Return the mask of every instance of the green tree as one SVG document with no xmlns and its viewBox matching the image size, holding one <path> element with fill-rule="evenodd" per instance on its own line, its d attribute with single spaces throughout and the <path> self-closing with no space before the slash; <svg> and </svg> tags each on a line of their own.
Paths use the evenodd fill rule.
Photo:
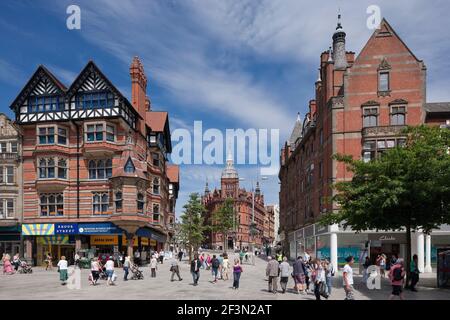
<svg viewBox="0 0 450 320">
<path fill-rule="evenodd" d="M 384 153 L 380 158 L 366 163 L 345 155 L 334 155 L 335 159 L 346 164 L 348 169 L 353 173 L 353 180 L 335 183 L 336 195 L 332 198 L 337 204 L 338 209 L 322 217 L 321 224 L 341 223 L 344 228 L 350 226 L 354 231 L 373 230 L 405 230 L 407 240 L 406 265 L 408 284 L 409 278 L 409 266 L 411 259 L 411 231 L 421 229 L 426 233 L 444 223 L 450 223 L 449 203 L 450 199 L 450 157 L 449 152 L 450 130 L 434 127 L 420 126 L 418 127 L 408 127 L 404 132 L 407 138 L 406 143 L 403 147 L 396 147 Z"/>
<path fill-rule="evenodd" d="M 204 239 L 204 231 L 207 229 L 204 225 L 204 215 L 206 211 L 205 207 L 202 203 L 198 193 L 192 193 L 187 203 L 183 207 L 184 209 L 183 214 L 181 217 L 181 222 L 179 232 L 179 237 L 186 247 L 188 247 L 189 257 L 189 261 L 193 260 L 192 259 L 192 250 L 197 251 Z"/>
<path fill-rule="evenodd" d="M 211 220 L 211 224 L 210 229 L 214 232 L 222 235 L 223 241 L 223 247 L 225 251 L 227 248 L 227 242 L 229 233 L 237 229 L 238 227 L 238 222 L 236 218 L 234 207 L 234 200 L 231 198 L 227 198 L 222 204 L 222 205 L 215 210 L 212 215 Z"/>
</svg>

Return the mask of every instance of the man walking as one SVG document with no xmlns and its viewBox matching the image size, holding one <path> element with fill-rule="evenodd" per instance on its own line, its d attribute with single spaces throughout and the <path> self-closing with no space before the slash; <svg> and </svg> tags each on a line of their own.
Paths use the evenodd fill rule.
<svg viewBox="0 0 450 320">
<path fill-rule="evenodd" d="M 181 279 L 179 271 L 179 266 L 177 260 L 174 258 L 173 260 L 172 258 L 170 270 L 172 272 L 171 276 L 171 280 L 173 283 L 175 274 L 177 275 L 179 281 L 182 281 L 182 277 Z"/>
<path fill-rule="evenodd" d="M 411 279 L 410 290 L 414 292 L 418 292 L 417 291 L 415 287 L 419 280 L 418 258 L 417 254 L 414 254 L 412 259 L 410 263 L 410 275 Z"/>
<path fill-rule="evenodd" d="M 346 258 L 346 263 L 343 269 L 343 284 L 345 292 L 346 298 L 345 296 L 345 300 L 354 300 L 353 289 L 353 271 L 352 266 L 354 262 L 354 257 L 350 256 Z"/>
<path fill-rule="evenodd" d="M 299 256 L 295 262 L 293 266 L 293 274 L 295 285 L 295 289 L 298 295 L 300 292 L 304 293 L 305 277 L 306 268 L 304 264 L 301 256 Z"/>
<path fill-rule="evenodd" d="M 183 252 L 180 248 L 180 251 L 178 253 L 178 258 L 181 263 L 183 256 Z"/>
<path fill-rule="evenodd" d="M 198 255 L 199 254 L 195 254 L 194 257 L 194 258 L 191 263 L 190 270 L 193 277 L 194 285 L 195 287 L 196 285 L 197 287 L 200 274 L 201 261 L 199 260 Z"/>
<path fill-rule="evenodd" d="M 213 257 L 211 261 L 212 272 L 213 278 L 213 283 L 216 283 L 218 278 L 218 270 L 220 266 L 220 262 L 217 258 L 216 255 L 213 255 Z"/>
<path fill-rule="evenodd" d="M 266 268 L 266 274 L 269 278 L 268 286 L 268 290 L 269 292 L 273 292 L 275 295 L 277 292 L 277 284 L 279 272 L 279 264 L 275 259 L 275 257 L 272 257 L 269 261 Z"/>
</svg>

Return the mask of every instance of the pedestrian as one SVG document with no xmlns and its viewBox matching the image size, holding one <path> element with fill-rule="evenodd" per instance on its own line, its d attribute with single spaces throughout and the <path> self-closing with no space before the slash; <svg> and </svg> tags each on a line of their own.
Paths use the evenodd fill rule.
<svg viewBox="0 0 450 320">
<path fill-rule="evenodd" d="M 222 279 L 225 280 L 229 280 L 229 277 L 228 272 L 230 268 L 230 265 L 227 253 L 224 253 L 223 257 L 222 272 Z"/>
<path fill-rule="evenodd" d="M 100 264 L 98 260 L 98 257 L 94 257 L 92 262 L 91 263 L 91 281 L 92 285 L 96 285 L 100 275 Z"/>
<path fill-rule="evenodd" d="M 206 270 L 210 270 L 211 268 L 211 260 L 212 260 L 210 255 L 208 254 L 207 253 L 206 262 Z"/>
<path fill-rule="evenodd" d="M 129 256 L 127 254 L 124 259 L 123 266 L 124 273 L 124 277 L 123 279 L 124 281 L 128 281 L 129 268 L 131 267 L 131 261 Z"/>
<path fill-rule="evenodd" d="M 157 277 L 156 276 L 156 272 L 158 261 L 155 254 L 154 256 L 153 254 L 151 261 L 150 259 L 151 276 L 153 278 Z"/>
<path fill-rule="evenodd" d="M 268 291 L 271 292 L 275 294 L 277 293 L 277 286 L 279 271 L 279 265 L 277 261 L 276 262 L 275 257 L 272 257 L 269 261 L 266 268 L 266 274 L 269 278 L 268 285 Z"/>
<path fill-rule="evenodd" d="M 216 256 L 217 255 L 213 255 L 213 257 L 211 261 L 212 274 L 213 278 L 213 283 L 216 283 L 218 278 L 218 270 L 220 266 L 220 262 Z"/>
<path fill-rule="evenodd" d="M 241 265 L 243 262 L 243 261 L 245 254 L 241 248 L 239 255 L 240 263 Z"/>
<path fill-rule="evenodd" d="M 303 258 L 303 260 L 305 264 L 310 262 L 311 257 L 308 253 L 307 250 L 305 250 Z"/>
<path fill-rule="evenodd" d="M 239 284 L 241 275 L 243 271 L 243 269 L 238 258 L 235 258 L 234 260 L 233 273 L 233 287 L 235 290 L 239 289 Z"/>
<path fill-rule="evenodd" d="M 414 292 L 417 292 L 417 289 L 415 287 L 419 280 L 418 258 L 417 254 L 416 253 L 415 255 L 414 253 L 413 258 L 410 263 L 410 275 L 411 279 L 410 290 Z"/>
<path fill-rule="evenodd" d="M 224 280 L 223 279 L 223 273 L 222 275 L 223 269 L 223 263 L 224 257 L 223 259 L 223 254 L 220 254 L 218 258 L 219 262 L 218 275 L 218 279 Z"/>
<path fill-rule="evenodd" d="M 196 286 L 198 285 L 198 281 L 200 276 L 200 272 L 201 262 L 199 259 L 198 254 L 196 254 L 195 253 L 194 258 L 191 263 L 190 270 L 193 277 L 193 281 L 194 281 L 193 285 Z"/>
<path fill-rule="evenodd" d="M 162 249 L 161 249 L 159 253 L 159 259 L 161 264 L 163 264 L 165 253 Z"/>
<path fill-rule="evenodd" d="M 68 280 L 68 263 L 65 256 L 61 256 L 61 258 L 57 265 L 61 283 L 61 285 L 65 285 L 67 280 Z"/>
<path fill-rule="evenodd" d="M 304 284 L 305 286 L 305 281 L 306 267 L 301 256 L 298 256 L 297 260 L 294 262 L 293 269 L 293 276 L 295 284 L 294 290 L 299 294 L 301 292 L 302 294 L 306 294 Z"/>
<path fill-rule="evenodd" d="M 5 254 L 3 258 L 2 257 L 3 263 L 3 274 L 10 274 L 8 275 L 14 274 L 14 271 L 11 263 L 10 260 L 11 259 L 9 254 Z"/>
<path fill-rule="evenodd" d="M 367 284 L 367 280 L 369 275 L 368 273 L 368 269 L 371 264 L 370 259 L 368 256 L 366 256 L 365 261 L 363 265 L 364 270 L 363 273 L 362 282 L 363 284 Z"/>
<path fill-rule="evenodd" d="M 328 295 L 325 282 L 326 282 L 325 273 L 324 263 L 319 259 L 315 259 L 317 260 L 314 263 L 314 275 L 313 279 L 314 283 L 314 292 L 316 299 L 317 300 L 321 300 L 321 296 L 322 296 L 327 299 Z"/>
<path fill-rule="evenodd" d="M 14 266 L 14 271 L 17 272 L 20 265 L 20 257 L 19 253 L 16 253 L 13 258 L 13 263 L 12 263 Z"/>
<path fill-rule="evenodd" d="M 332 277 L 334 277 L 335 273 L 334 267 L 330 261 L 326 260 L 325 263 L 325 274 L 326 284 L 328 296 L 330 296 L 332 291 Z"/>
<path fill-rule="evenodd" d="M 106 271 L 107 277 L 108 275 L 107 283 L 108 287 L 110 285 L 115 285 L 114 280 L 114 261 L 112 256 L 110 256 L 107 261 L 105 265 Z"/>
<path fill-rule="evenodd" d="M 288 283 L 290 266 L 288 262 L 287 261 L 287 257 L 285 257 L 284 256 L 283 261 L 279 266 L 280 274 L 280 285 L 282 289 L 282 290 L 283 295 L 286 291 L 287 283 Z"/>
<path fill-rule="evenodd" d="M 343 269 L 343 283 L 345 294 L 346 295 L 345 300 L 354 300 L 353 287 L 353 271 L 352 266 L 354 262 L 354 260 L 353 256 L 349 256 L 345 259 L 346 263 Z"/>
<path fill-rule="evenodd" d="M 307 295 L 309 291 L 310 293 L 310 286 L 312 275 L 312 264 L 311 257 L 309 260 L 304 262 L 305 268 L 305 281 L 306 287 L 305 291 Z"/>
<path fill-rule="evenodd" d="M 45 268 L 46 272 L 48 269 L 53 270 L 53 261 L 52 263 L 53 259 L 51 253 L 49 252 L 46 257 L 46 260 L 44 260 L 46 263 L 46 270 Z"/>
<path fill-rule="evenodd" d="M 181 281 L 183 280 L 180 275 L 180 271 L 179 266 L 177 260 L 178 259 L 173 258 L 171 262 L 171 265 L 170 270 L 172 274 L 171 275 L 171 280 L 173 283 L 175 274 L 177 275 L 179 281 Z"/>
<path fill-rule="evenodd" d="M 178 253 L 178 258 L 181 263 L 183 256 L 183 252 L 181 249 Z"/>
<path fill-rule="evenodd" d="M 397 295 L 402 300 L 404 300 L 404 295 L 402 290 L 404 278 L 406 273 L 404 267 L 403 259 L 399 258 L 395 258 L 395 264 L 391 266 L 389 273 L 389 278 L 391 282 L 392 288 L 392 292 L 388 300 L 393 300 Z"/>
</svg>

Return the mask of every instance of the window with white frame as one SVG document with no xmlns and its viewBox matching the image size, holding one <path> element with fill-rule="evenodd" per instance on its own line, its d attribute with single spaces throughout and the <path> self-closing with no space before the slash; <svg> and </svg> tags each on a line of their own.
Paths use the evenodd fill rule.
<svg viewBox="0 0 450 320">
<path fill-rule="evenodd" d="M 88 164 L 89 175 L 89 179 L 93 180 L 102 179 L 106 179 L 111 178 L 112 174 L 112 160 L 110 159 L 103 159 L 99 160 L 90 160 Z"/>
<path fill-rule="evenodd" d="M 64 158 L 39 158 L 38 161 L 38 173 L 39 179 L 52 179 L 56 178 L 63 179 L 67 179 L 67 160 Z"/>
<path fill-rule="evenodd" d="M 39 127 L 37 128 L 38 132 L 38 144 L 42 145 L 53 144 L 67 145 L 67 132 L 68 132 L 66 128 L 57 126 L 47 126 L 43 127 Z"/>
<path fill-rule="evenodd" d="M 391 106 L 390 121 L 391 125 L 405 125 L 406 121 L 406 107 L 404 106 Z"/>
<path fill-rule="evenodd" d="M 93 213 L 94 215 L 98 215 L 107 214 L 109 210 L 109 197 L 108 193 L 94 193 L 93 196 Z"/>
<path fill-rule="evenodd" d="M 56 194 L 41 194 L 40 197 L 40 216 L 63 216 L 64 214 L 64 200 L 63 195 L 62 193 L 58 193 Z"/>
<path fill-rule="evenodd" d="M 14 166 L 0 166 L 0 184 L 14 184 L 15 182 L 15 177 L 14 173 L 15 169 Z"/>
<path fill-rule="evenodd" d="M 7 153 L 7 142 L 1 142 L 0 145 L 0 153 Z"/>
<path fill-rule="evenodd" d="M 116 131 L 115 126 L 109 124 L 103 123 L 92 123 L 90 124 L 86 124 L 85 129 L 85 141 L 88 142 L 98 142 L 103 141 L 114 142 L 116 139 Z"/>
<path fill-rule="evenodd" d="M 0 198 L 0 219 L 14 218 L 14 199 L 8 198 Z"/>
</svg>

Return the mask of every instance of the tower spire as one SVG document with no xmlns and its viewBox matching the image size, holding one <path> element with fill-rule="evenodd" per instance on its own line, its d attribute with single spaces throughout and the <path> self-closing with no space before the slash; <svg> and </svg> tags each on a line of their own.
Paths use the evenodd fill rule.
<svg viewBox="0 0 450 320">
<path fill-rule="evenodd" d="M 341 14 L 339 9 L 338 17 L 337 26 L 332 38 L 333 40 L 333 50 L 334 70 L 345 70 L 347 67 L 347 59 L 346 55 L 345 42 L 346 34 L 342 26 L 341 19 Z"/>
</svg>

